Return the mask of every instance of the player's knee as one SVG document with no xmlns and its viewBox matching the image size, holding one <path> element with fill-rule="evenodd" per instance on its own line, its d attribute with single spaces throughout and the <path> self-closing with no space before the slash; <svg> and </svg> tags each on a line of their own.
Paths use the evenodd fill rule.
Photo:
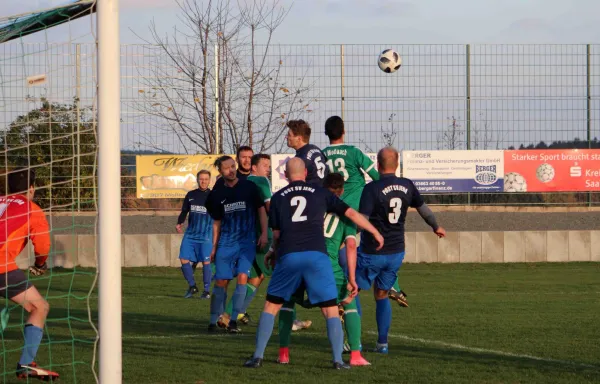
<svg viewBox="0 0 600 384">
<path fill-rule="evenodd" d="M 388 296 L 388 292 L 387 290 L 377 289 L 378 288 L 374 289 L 374 296 L 375 300 L 380 300 L 385 298 Z"/>
<path fill-rule="evenodd" d="M 185 259 L 180 259 L 180 261 L 182 265 L 190 263 L 189 262 L 189 260 Z"/>
<path fill-rule="evenodd" d="M 49 304 L 46 300 L 42 299 L 38 301 L 37 302 L 31 303 L 33 308 L 30 312 L 43 317 L 46 318 L 49 313 L 50 309 L 50 305 Z"/>
<path fill-rule="evenodd" d="M 221 288 L 226 288 L 228 284 L 228 280 L 216 280 L 215 283 L 215 285 Z"/>
</svg>

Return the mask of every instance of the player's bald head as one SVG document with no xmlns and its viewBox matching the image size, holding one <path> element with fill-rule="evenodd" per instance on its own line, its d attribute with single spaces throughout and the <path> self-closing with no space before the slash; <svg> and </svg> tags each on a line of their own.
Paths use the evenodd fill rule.
<svg viewBox="0 0 600 384">
<path fill-rule="evenodd" d="M 398 152 L 395 148 L 391 147 L 385 147 L 379 151 L 377 155 L 378 167 L 380 173 L 395 173 L 398 167 L 399 163 L 399 156 Z"/>
<path fill-rule="evenodd" d="M 286 164 L 286 175 L 289 181 L 305 180 L 307 173 L 306 166 L 304 160 L 300 158 L 295 157 L 288 160 Z"/>
</svg>

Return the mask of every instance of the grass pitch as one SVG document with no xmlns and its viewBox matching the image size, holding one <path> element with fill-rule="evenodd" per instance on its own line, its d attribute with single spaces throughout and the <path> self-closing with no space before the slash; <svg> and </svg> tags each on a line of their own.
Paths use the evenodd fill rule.
<svg viewBox="0 0 600 384">
<path fill-rule="evenodd" d="M 253 352 L 256 324 L 245 326 L 241 335 L 206 334 L 210 303 L 206 300 L 182 299 L 187 286 L 178 268 L 132 268 L 123 270 L 123 375 L 125 383 L 348 383 L 352 382 L 429 383 L 600 383 L 600 263 L 569 263 L 565 264 L 408 264 L 403 266 L 400 275 L 401 286 L 408 294 L 409 308 L 401 308 L 394 303 L 389 355 L 383 356 L 365 351 L 364 355 L 373 365 L 341 372 L 330 369 L 331 356 L 323 320 L 318 310 L 298 309 L 298 318 L 313 320 L 312 328 L 292 334 L 291 364 L 283 367 L 276 364 L 278 341 L 276 328 L 267 349 L 265 365 L 259 370 L 244 369 L 241 364 Z M 88 320 L 86 300 L 93 277 L 90 270 L 79 269 L 74 272 L 70 270 L 57 270 L 34 282 L 51 303 L 50 317 L 37 361 L 42 366 L 50 366 L 61 374 L 60 382 L 94 383 L 91 366 L 94 332 Z M 22 344 L 23 312 L 11 305 L 10 323 L 2 338 L 3 383 L 15 383 L 14 372 Z M 365 350 L 372 348 L 376 340 L 375 307 L 371 292 L 363 292 L 361 296 L 363 308 L 363 346 Z M 256 321 L 264 303 L 265 283 L 248 311 Z M 97 320 L 97 290 L 90 297 L 93 322 Z"/>
</svg>

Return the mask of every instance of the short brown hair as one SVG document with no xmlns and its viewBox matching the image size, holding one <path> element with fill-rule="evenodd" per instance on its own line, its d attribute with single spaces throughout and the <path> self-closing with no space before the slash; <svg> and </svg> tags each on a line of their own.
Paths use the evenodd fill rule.
<svg viewBox="0 0 600 384">
<path fill-rule="evenodd" d="M 323 186 L 328 189 L 338 190 L 343 188 L 344 186 L 344 176 L 339 173 L 330 173 L 325 177 L 324 181 Z"/>
<path fill-rule="evenodd" d="M 199 176 L 203 174 L 207 174 L 209 177 L 210 179 L 211 175 L 211 172 L 208 170 L 204 169 L 202 170 L 201 170 L 197 173 L 196 178 L 200 177 Z"/>
<path fill-rule="evenodd" d="M 311 129 L 308 123 L 303 120 L 289 120 L 286 125 L 292 132 L 296 136 L 301 136 L 307 144 L 310 141 Z"/>
</svg>

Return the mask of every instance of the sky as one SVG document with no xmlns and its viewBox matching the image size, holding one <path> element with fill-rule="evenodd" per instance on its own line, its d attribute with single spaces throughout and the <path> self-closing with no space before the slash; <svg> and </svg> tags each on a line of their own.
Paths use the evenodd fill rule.
<svg viewBox="0 0 600 384">
<path fill-rule="evenodd" d="M 466 124 L 465 44 L 471 44 L 471 113 L 472 129 L 484 127 L 489 123 L 496 136 L 490 140 L 504 146 L 586 137 L 586 47 L 582 45 L 600 43 L 600 0 L 455 0 L 451 2 L 442 0 L 296 0 L 285 21 L 275 33 L 272 43 L 286 46 L 274 50 L 268 68 L 276 68 L 282 56 L 284 61 L 282 77 L 290 87 L 302 76 L 315 81 L 306 97 L 315 101 L 301 117 L 320 125 L 328 115 L 340 113 L 339 44 L 345 44 L 345 119 L 357 127 L 352 143 L 375 148 L 383 143 L 379 133 L 392 114 L 401 133 L 396 139 L 407 149 L 439 149 L 440 135 L 454 116 L 464 128 Z M 157 130 L 164 122 L 138 121 L 139 112 L 130 106 L 138 102 L 144 87 L 140 71 L 148 70 L 152 51 L 132 45 L 122 59 L 122 113 L 126 122 L 122 130 L 122 145 L 127 148 L 161 148 L 174 151 L 182 151 L 170 130 Z M 153 19 L 160 34 L 166 34 L 182 23 L 177 19 L 180 11 L 175 0 L 120 0 L 121 44 L 136 44 L 152 40 L 148 27 Z M 53 97 L 72 100 L 74 70 L 73 53 L 67 52 L 52 56 L 48 64 L 55 73 Z M 81 19 L 26 38 L 30 42 L 80 42 L 75 37 L 91 38 L 90 17 Z M 592 46 L 592 137 L 600 136 L 600 102 L 600 44 Z M 39 0 L 15 1 L 1 0 L 0 18 L 63 4 L 69 0 Z M 374 60 L 381 50 L 390 47 L 399 48 L 404 59 L 403 68 L 391 77 L 378 70 Z M 47 57 L 31 55 L 27 66 L 17 57 L 3 73 L 8 79 L 13 71 L 16 79 L 40 72 Z M 11 95 L 21 101 L 31 89 L 14 89 Z M 552 46 L 498 46 L 481 44 L 552 44 Z M 14 107 L 11 114 L 0 117 L 8 122 L 22 110 Z M 84 68 L 91 68 L 89 55 L 85 56 Z M 291 4 L 290 0 L 280 0 L 280 4 Z M 248 0 L 229 0 L 234 4 Z M 291 44 L 307 44 L 300 48 Z M 331 44 L 325 47 L 310 44 Z"/>
<path fill-rule="evenodd" d="M 391 43 L 412 44 L 544 43 L 562 44 L 581 43 L 594 43 L 600 41 L 600 25 L 597 21 L 597 16 L 600 12 L 600 2 L 595 0 L 453 0 L 425 0 L 417 1 L 395 0 L 295 0 L 285 22 L 276 34 L 274 42 L 284 44 L 351 44 Z M 178 23 L 177 17 L 179 9 L 175 0 L 120 0 L 120 23 L 122 43 L 137 43 L 149 37 L 148 25 L 153 18 L 162 32 L 167 32 Z M 3 1 L 1 16 L 23 13 L 65 3 L 65 0 L 31 0 L 27 1 Z M 287 0 L 280 0 L 281 5 L 292 4 Z"/>
</svg>

